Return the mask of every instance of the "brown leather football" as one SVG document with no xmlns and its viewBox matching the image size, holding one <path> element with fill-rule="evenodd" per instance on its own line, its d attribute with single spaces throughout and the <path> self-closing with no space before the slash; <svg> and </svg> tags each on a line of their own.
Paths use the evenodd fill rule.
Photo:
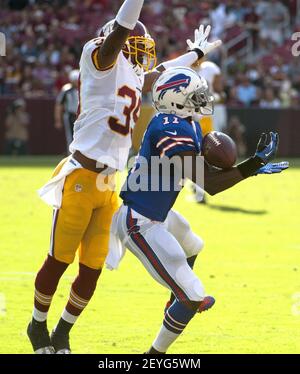
<svg viewBox="0 0 300 374">
<path fill-rule="evenodd" d="M 221 132 L 216 131 L 212 131 L 205 136 L 203 140 L 202 147 L 202 154 L 207 162 L 211 165 L 223 169 L 228 169 L 232 167 L 235 163 L 237 159 L 237 148 L 235 142 L 227 135 Z"/>
</svg>

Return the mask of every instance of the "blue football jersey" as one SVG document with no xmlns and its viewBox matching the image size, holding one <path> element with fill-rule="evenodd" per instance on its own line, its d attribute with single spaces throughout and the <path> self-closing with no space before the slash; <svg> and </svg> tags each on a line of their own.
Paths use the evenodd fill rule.
<svg viewBox="0 0 300 374">
<path fill-rule="evenodd" d="M 172 170 L 165 176 L 169 183 L 167 190 L 163 183 L 163 178 L 166 173 L 163 168 L 154 168 L 151 162 L 154 158 L 161 161 L 165 157 L 170 158 L 185 151 L 195 151 L 197 155 L 201 152 L 202 136 L 202 132 L 199 124 L 173 115 L 161 114 L 157 114 L 150 123 L 145 133 L 141 147 L 134 166 L 130 171 L 126 181 L 122 188 L 120 196 L 123 200 L 125 205 L 127 205 L 136 211 L 152 220 L 163 222 L 166 218 L 168 213 L 174 204 L 179 193 L 182 187 L 174 177 Z"/>
</svg>

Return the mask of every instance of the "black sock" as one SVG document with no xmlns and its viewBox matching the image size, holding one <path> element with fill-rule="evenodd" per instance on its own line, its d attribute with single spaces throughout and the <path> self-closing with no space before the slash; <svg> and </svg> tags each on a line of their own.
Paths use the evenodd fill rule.
<svg viewBox="0 0 300 374">
<path fill-rule="evenodd" d="M 145 353 L 148 354 L 158 354 L 156 355 L 161 354 L 166 354 L 164 352 L 160 352 L 156 350 L 151 346 L 151 347 L 148 352 Z"/>
<path fill-rule="evenodd" d="M 191 269 L 193 269 L 195 262 L 197 258 L 197 255 L 187 258 L 187 262 Z"/>
<path fill-rule="evenodd" d="M 47 322 L 46 320 L 41 322 L 36 320 L 37 319 L 32 318 L 31 324 L 33 328 L 40 328 L 45 329 L 43 328 L 47 329 Z"/>
<path fill-rule="evenodd" d="M 62 318 L 61 317 L 55 329 L 54 333 L 58 335 L 68 335 L 71 329 L 74 325 L 66 321 Z"/>
</svg>

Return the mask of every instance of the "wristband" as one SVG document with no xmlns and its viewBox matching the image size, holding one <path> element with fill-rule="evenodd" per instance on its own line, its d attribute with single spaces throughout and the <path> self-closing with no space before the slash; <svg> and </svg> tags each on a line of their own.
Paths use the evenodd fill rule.
<svg viewBox="0 0 300 374">
<path fill-rule="evenodd" d="M 253 176 L 253 174 L 263 166 L 265 165 L 264 163 L 259 157 L 255 156 L 237 165 L 237 167 L 240 172 L 245 179 L 251 176 Z"/>
<path fill-rule="evenodd" d="M 198 56 L 198 60 L 202 59 L 204 57 L 204 53 L 198 48 L 196 48 L 190 51 L 196 52 Z"/>
</svg>

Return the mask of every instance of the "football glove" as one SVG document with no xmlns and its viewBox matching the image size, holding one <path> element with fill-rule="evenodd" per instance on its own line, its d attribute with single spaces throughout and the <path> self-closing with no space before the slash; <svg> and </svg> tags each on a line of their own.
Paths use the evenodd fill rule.
<svg viewBox="0 0 300 374">
<path fill-rule="evenodd" d="M 288 169 L 289 167 L 289 162 L 285 161 L 278 163 L 269 163 L 266 165 L 260 168 L 255 174 L 255 175 L 262 174 L 269 174 L 280 173 L 284 170 Z"/>
<path fill-rule="evenodd" d="M 255 157 L 258 157 L 265 165 L 274 158 L 277 152 L 279 141 L 279 137 L 278 133 L 272 132 L 268 133 L 270 134 L 263 133 L 261 136 L 257 146 L 257 151 L 256 149 Z M 268 141 L 268 136 L 269 134 L 270 139 L 270 141 Z"/>
<path fill-rule="evenodd" d="M 218 47 L 222 44 L 222 41 L 220 40 L 215 41 L 210 43 L 207 40 L 211 30 L 211 26 L 209 25 L 205 28 L 204 29 L 204 25 L 200 25 L 199 29 L 195 29 L 195 39 L 193 43 L 189 38 L 187 41 L 189 51 L 197 51 L 201 53 L 202 52 L 204 56 L 209 53 L 213 50 Z"/>
</svg>

